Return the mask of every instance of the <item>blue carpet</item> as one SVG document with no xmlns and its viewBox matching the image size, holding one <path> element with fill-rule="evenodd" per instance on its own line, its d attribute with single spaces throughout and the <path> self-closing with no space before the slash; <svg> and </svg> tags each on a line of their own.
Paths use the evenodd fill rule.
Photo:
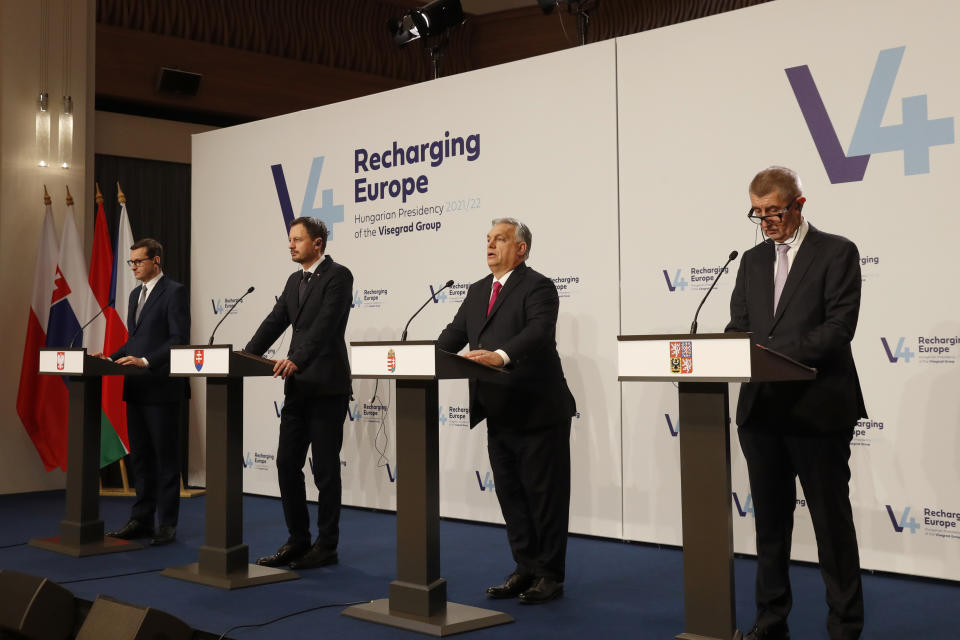
<svg viewBox="0 0 960 640">
<path fill-rule="evenodd" d="M 303 572 L 301 580 L 232 591 L 227 591 L 145 573 L 110 578 L 118 574 L 145 572 L 195 562 L 204 536 L 204 498 L 182 500 L 177 543 L 164 547 L 78 559 L 25 546 L 6 547 L 32 538 L 56 535 L 63 512 L 63 491 L 0 496 L 0 567 L 48 577 L 70 589 L 77 597 L 92 601 L 99 594 L 167 611 L 196 628 L 217 635 L 236 625 L 262 622 L 295 611 L 320 605 L 383 598 L 395 573 L 395 517 L 391 514 L 344 508 L 341 520 L 340 565 Z M 672 638 L 683 629 L 681 553 L 674 549 L 579 537 L 570 538 L 564 599 L 542 606 L 523 606 L 514 601 L 489 601 L 483 591 L 511 570 L 511 560 L 502 527 L 445 521 L 441 522 L 441 567 L 448 584 L 448 601 L 502 611 L 514 617 L 515 623 L 471 633 L 475 638 L 587 638 L 596 633 L 605 638 Z M 870 574 L 863 576 L 868 620 L 864 638 L 960 638 L 951 616 L 960 593 L 958 584 Z M 293 617 L 263 628 L 235 630 L 228 637 L 238 640 L 341 638 L 412 638 L 425 636 L 344 617 L 340 605 Z M 823 586 L 817 567 L 796 565 L 791 568 L 795 605 L 789 622 L 794 640 L 826 638 Z M 286 538 L 278 499 L 248 496 L 244 500 L 245 541 L 253 558 L 273 552 Z M 752 590 L 755 560 L 736 559 L 738 626 L 748 629 L 753 619 Z M 128 519 L 130 498 L 103 498 L 100 512 L 108 528 L 122 525 Z"/>
</svg>

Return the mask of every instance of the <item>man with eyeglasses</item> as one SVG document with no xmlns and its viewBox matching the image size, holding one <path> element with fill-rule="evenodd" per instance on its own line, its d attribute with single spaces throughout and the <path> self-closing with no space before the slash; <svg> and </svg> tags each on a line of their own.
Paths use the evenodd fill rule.
<svg viewBox="0 0 960 640">
<path fill-rule="evenodd" d="M 130 293 L 127 317 L 128 341 L 109 358 L 121 365 L 148 369 L 148 375 L 127 377 L 124 382 L 123 398 L 126 402 L 127 425 L 136 497 L 129 521 L 121 528 L 106 535 L 124 539 L 151 537 L 151 545 L 169 544 L 175 540 L 180 498 L 179 427 L 181 404 L 188 395 L 186 378 L 169 378 L 170 346 L 189 343 L 190 314 L 187 292 L 183 285 L 164 275 L 161 266 L 163 251 L 161 243 L 151 238 L 144 238 L 131 245 L 128 263 L 140 285 Z M 159 527 L 154 529 L 155 515 Z"/>
<path fill-rule="evenodd" d="M 817 369 L 816 380 L 799 382 L 746 383 L 741 386 L 737 410 L 740 444 L 746 460 L 754 508 L 758 565 L 756 583 L 757 620 L 745 640 L 789 640 L 787 619 L 792 603 L 789 569 L 797 477 L 801 483 L 816 536 L 821 571 L 825 584 L 828 607 L 827 628 L 831 640 L 859 639 L 863 626 L 864 610 L 857 541 L 849 495 L 850 445 L 857 420 L 867 416 L 851 348 L 858 318 L 862 290 L 858 249 L 849 239 L 821 232 L 802 217 L 804 199 L 798 174 L 784 167 L 771 167 L 758 173 L 749 186 L 751 205 L 747 218 L 759 225 L 767 240 L 744 253 L 731 299 L 731 319 L 725 331 L 752 332 L 754 341 Z"/>
</svg>

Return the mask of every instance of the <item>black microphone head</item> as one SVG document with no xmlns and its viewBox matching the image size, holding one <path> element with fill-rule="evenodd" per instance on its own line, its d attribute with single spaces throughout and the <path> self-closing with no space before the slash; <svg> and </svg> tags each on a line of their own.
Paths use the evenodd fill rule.
<svg viewBox="0 0 960 640">
<path fill-rule="evenodd" d="M 732 261 L 737 258 L 739 254 L 737 250 L 733 250 L 729 255 L 729 260 Z"/>
<path fill-rule="evenodd" d="M 454 280 L 451 279 L 447 281 L 444 286 L 447 287 L 449 287 L 453 285 L 454 284 Z"/>
<path fill-rule="evenodd" d="M 247 293 L 250 293 L 254 291 L 255 290 L 254 286 L 250 286 L 247 291 Z"/>
</svg>

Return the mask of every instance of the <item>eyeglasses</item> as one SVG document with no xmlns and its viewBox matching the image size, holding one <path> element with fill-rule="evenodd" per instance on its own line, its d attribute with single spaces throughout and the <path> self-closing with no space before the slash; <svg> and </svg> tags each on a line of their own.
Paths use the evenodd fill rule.
<svg viewBox="0 0 960 640">
<path fill-rule="evenodd" d="M 147 262 L 151 262 L 155 260 L 152 258 L 146 258 L 144 259 L 138 259 L 126 260 L 126 264 L 131 267 L 139 267 L 141 263 Z"/>
<path fill-rule="evenodd" d="M 773 223 L 778 223 L 782 222 L 783 217 L 792 207 L 794 203 L 793 203 L 781 209 L 768 209 L 765 211 L 752 207 L 748 210 L 747 215 L 748 219 L 752 222 L 759 225 L 768 220 Z"/>
</svg>

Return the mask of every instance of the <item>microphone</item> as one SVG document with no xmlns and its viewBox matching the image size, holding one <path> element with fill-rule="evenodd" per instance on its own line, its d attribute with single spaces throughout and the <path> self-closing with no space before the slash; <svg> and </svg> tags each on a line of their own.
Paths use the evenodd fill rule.
<svg viewBox="0 0 960 640">
<path fill-rule="evenodd" d="M 208 342 L 208 346 L 212 346 L 214 341 L 215 334 L 219 327 L 237 305 L 249 294 L 256 289 L 251 285 L 244 294 L 233 303 L 215 327 L 212 332 Z"/>
<path fill-rule="evenodd" d="M 403 330 L 401 338 L 401 342 L 405 342 L 407 337 L 407 331 L 411 322 L 427 305 L 430 301 L 435 299 L 435 296 L 445 289 L 453 285 L 454 281 L 451 279 L 446 282 L 442 287 L 431 294 L 431 295 L 415 313 L 410 318 L 407 322 Z"/>
<path fill-rule="evenodd" d="M 74 333 L 69 343 L 69 348 L 73 348 L 74 343 L 77 337 L 81 335 L 84 330 L 88 326 L 105 312 L 105 309 L 114 305 L 115 299 L 111 298 L 105 307 L 100 308 L 99 312 L 95 315 Z"/>
<path fill-rule="evenodd" d="M 706 293 L 700 303 L 694 316 L 690 329 L 690 334 L 697 334 L 697 319 L 699 312 L 707 298 L 710 294 L 726 268 L 738 255 L 738 251 L 735 250 L 730 253 L 726 262 L 720 270 Z"/>
</svg>

